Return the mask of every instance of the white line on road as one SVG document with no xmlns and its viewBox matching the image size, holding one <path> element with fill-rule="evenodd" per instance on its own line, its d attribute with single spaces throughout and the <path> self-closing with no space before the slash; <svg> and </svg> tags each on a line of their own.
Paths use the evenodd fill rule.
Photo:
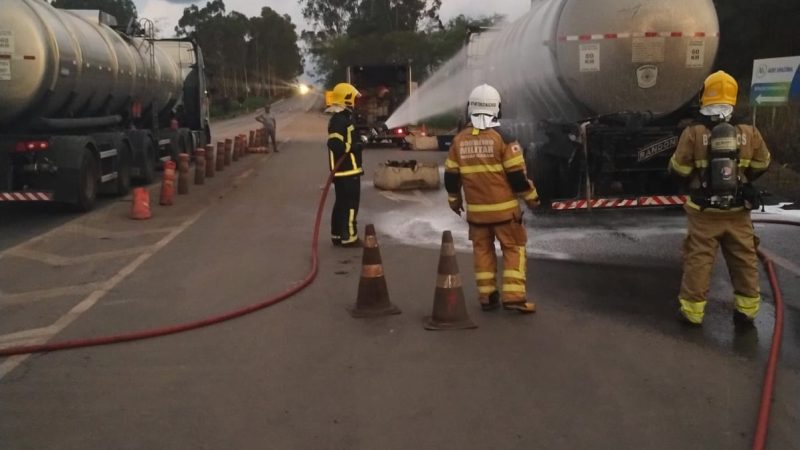
<svg viewBox="0 0 800 450">
<path fill-rule="evenodd" d="M 87 294 L 102 286 L 103 282 L 96 282 L 80 285 L 66 286 L 40 290 L 30 291 L 18 293 L 0 293 L 0 306 L 8 306 L 34 302 L 50 298 L 74 295 Z"/>
<path fill-rule="evenodd" d="M 182 223 L 171 232 L 122 269 L 108 281 L 102 283 L 101 287 L 93 292 L 50 326 L 42 328 L 28 330 L 3 336 L 0 336 L 0 343 L 8 340 L 19 341 L 28 337 L 26 342 L 19 342 L 14 345 L 38 345 L 46 342 L 59 333 L 92 307 L 110 291 L 134 272 L 151 257 L 191 226 L 217 202 L 208 205 Z M 31 354 L 11 356 L 0 364 L 0 381 L 26 360 Z M 232 185 L 221 191 L 221 197 L 225 195 L 236 187 Z M 40 236 L 16 247 L 15 249 L 44 238 Z M 54 233 L 58 228 L 46 233 L 47 234 Z M 249 171 L 248 176 L 253 173 Z"/>
<path fill-rule="evenodd" d="M 18 257 L 36 261 L 55 266 L 66 266 L 96 261 L 134 255 L 139 254 L 150 249 L 150 246 L 141 246 L 123 249 L 77 256 L 69 257 L 23 248 L 14 250 L 7 255 L 11 256 Z"/>
<path fill-rule="evenodd" d="M 127 238 L 134 238 L 149 234 L 169 233 L 175 229 L 175 227 L 171 227 L 148 229 L 144 229 L 124 231 L 114 231 L 97 228 L 85 225 L 76 225 L 71 231 L 82 234 L 86 236 L 93 237 L 100 239 Z"/>
</svg>

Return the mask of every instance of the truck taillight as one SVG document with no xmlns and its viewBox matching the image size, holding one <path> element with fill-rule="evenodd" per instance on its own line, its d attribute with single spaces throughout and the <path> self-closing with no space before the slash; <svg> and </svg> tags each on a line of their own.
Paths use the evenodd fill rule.
<svg viewBox="0 0 800 450">
<path fill-rule="evenodd" d="M 402 128 L 396 128 L 395 130 L 395 134 L 400 135 L 401 135 L 405 134 L 405 130 Z"/>
<path fill-rule="evenodd" d="M 48 149 L 49 145 L 48 141 L 24 141 L 22 142 L 18 142 L 16 146 L 16 152 L 28 152 L 43 151 Z"/>
</svg>

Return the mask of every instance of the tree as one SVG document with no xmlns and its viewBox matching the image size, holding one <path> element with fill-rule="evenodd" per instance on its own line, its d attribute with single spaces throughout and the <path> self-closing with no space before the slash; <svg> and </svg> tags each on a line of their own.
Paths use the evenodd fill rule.
<svg viewBox="0 0 800 450">
<path fill-rule="evenodd" d="M 397 28 L 393 30 L 387 22 L 382 25 L 389 32 L 381 32 L 374 30 L 367 32 L 359 24 L 359 19 L 355 18 L 351 23 L 349 32 L 345 35 L 330 37 L 325 31 L 305 32 L 302 37 L 308 43 L 309 53 L 314 59 L 320 76 L 330 85 L 344 79 L 345 67 L 355 65 L 386 64 L 404 64 L 410 61 L 414 79 L 423 80 L 461 49 L 464 45 L 468 27 L 475 26 L 490 26 L 501 21 L 503 17 L 498 15 L 476 19 L 459 16 L 451 20 L 445 25 L 437 20 L 435 26 L 432 22 L 425 30 L 411 29 L 410 23 L 397 19 Z"/>
<path fill-rule="evenodd" d="M 66 9 L 97 9 L 112 15 L 116 18 L 119 25 L 123 28 L 128 25 L 129 21 L 133 19 L 137 19 L 137 10 L 135 5 L 132 0 L 53 0 L 52 5 L 57 8 Z"/>
<path fill-rule="evenodd" d="M 250 18 L 236 11 L 227 12 L 223 0 L 210 0 L 203 8 L 193 4 L 186 8 L 174 31 L 181 36 L 190 36 L 197 40 L 204 52 L 206 62 L 214 76 L 213 87 L 220 90 L 223 98 L 243 99 L 252 92 L 269 96 L 276 94 L 279 89 L 284 89 L 303 71 L 301 54 L 297 44 L 298 37 L 289 15 L 282 16 L 270 8 L 262 8 L 260 16 Z"/>
</svg>

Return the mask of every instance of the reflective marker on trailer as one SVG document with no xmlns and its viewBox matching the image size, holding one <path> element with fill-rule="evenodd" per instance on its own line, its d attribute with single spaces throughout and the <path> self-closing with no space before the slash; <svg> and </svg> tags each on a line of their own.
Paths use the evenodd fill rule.
<svg viewBox="0 0 800 450">
<path fill-rule="evenodd" d="M 594 209 L 604 209 L 627 208 L 654 206 L 677 206 L 685 204 L 689 197 L 686 196 L 648 196 L 631 199 L 593 199 L 589 201 L 585 200 L 559 201 L 551 203 L 551 209 L 559 211 L 567 210 Z"/>
<path fill-rule="evenodd" d="M 0 202 L 13 202 L 20 201 L 24 202 L 33 201 L 52 201 L 53 197 L 52 193 L 48 192 L 0 192 Z"/>
</svg>

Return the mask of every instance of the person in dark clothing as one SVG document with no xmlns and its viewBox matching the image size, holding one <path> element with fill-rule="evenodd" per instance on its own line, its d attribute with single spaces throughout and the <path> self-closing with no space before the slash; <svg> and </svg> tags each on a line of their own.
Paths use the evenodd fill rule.
<svg viewBox="0 0 800 450">
<path fill-rule="evenodd" d="M 362 145 L 358 140 L 354 139 L 355 129 L 352 116 L 352 110 L 356 97 L 360 96 L 358 90 L 353 86 L 347 83 L 339 83 L 334 87 L 332 106 L 326 110 L 333 113 L 328 126 L 328 138 L 327 142 L 329 165 L 330 169 L 334 174 L 334 182 L 335 202 L 333 208 L 331 220 L 331 238 L 334 245 L 345 247 L 357 247 L 362 244 L 358 237 L 357 218 L 360 200 L 360 178 L 363 173 L 362 160 Z"/>
</svg>

